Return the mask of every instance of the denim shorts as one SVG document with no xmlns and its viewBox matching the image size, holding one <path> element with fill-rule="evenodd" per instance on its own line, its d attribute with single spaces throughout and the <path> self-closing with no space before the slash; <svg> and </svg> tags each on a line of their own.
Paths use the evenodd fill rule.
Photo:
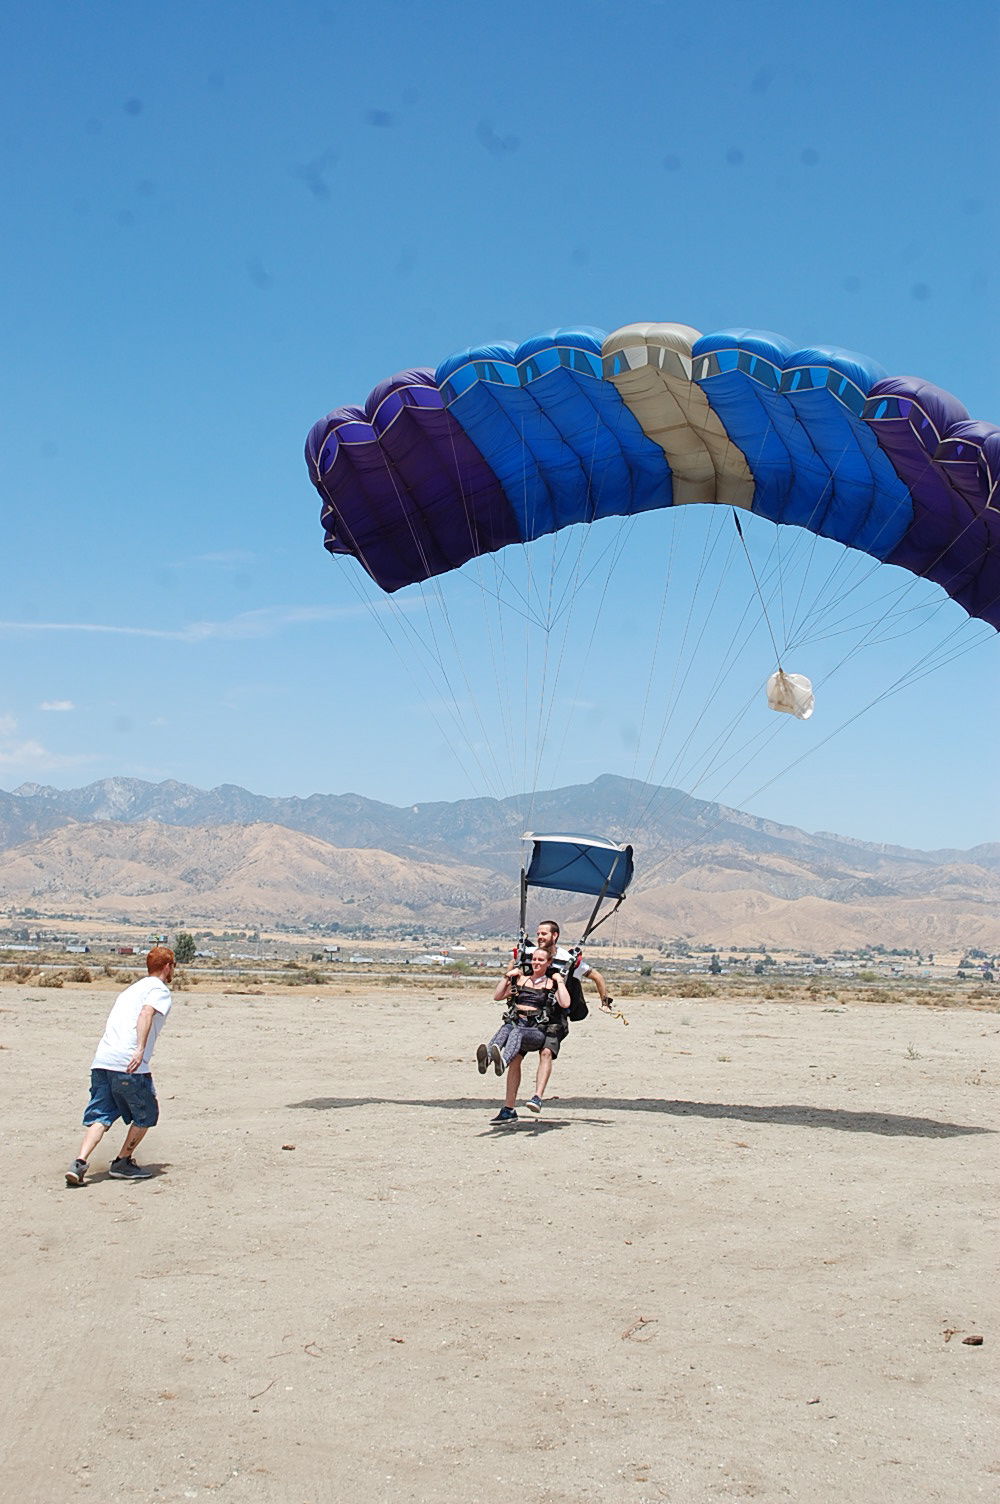
<svg viewBox="0 0 1000 1504">
<path fill-rule="evenodd" d="M 84 1128 L 99 1122 L 110 1128 L 120 1116 L 126 1123 L 145 1128 L 153 1127 L 158 1122 L 159 1110 L 152 1077 L 149 1072 L 130 1073 L 94 1067 L 91 1071 L 91 1096 L 83 1117 Z"/>
</svg>

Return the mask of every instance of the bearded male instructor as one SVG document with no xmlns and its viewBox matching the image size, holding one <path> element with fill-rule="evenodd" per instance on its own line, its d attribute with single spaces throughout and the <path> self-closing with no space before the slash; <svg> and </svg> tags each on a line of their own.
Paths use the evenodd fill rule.
<svg viewBox="0 0 1000 1504">
<path fill-rule="evenodd" d="M 599 971 L 580 960 L 573 967 L 570 974 L 569 964 L 572 959 L 570 952 L 559 946 L 560 927 L 555 920 L 543 920 L 538 923 L 536 934 L 536 942 L 539 947 L 548 951 L 554 963 L 567 978 L 567 982 L 572 981 L 578 984 L 585 978 L 593 982 L 598 992 L 601 1006 L 605 1011 L 609 1011 L 613 999 L 609 996 L 604 978 Z"/>
<path fill-rule="evenodd" d="M 157 945 L 146 956 L 147 975 L 123 991 L 114 1003 L 92 1064 L 90 1098 L 83 1117 L 84 1134 L 77 1159 L 65 1173 L 67 1185 L 83 1185 L 90 1157 L 109 1128 L 121 1117 L 128 1127 L 120 1153 L 112 1162 L 108 1174 L 113 1178 L 125 1180 L 148 1179 L 154 1172 L 135 1163 L 132 1155 L 150 1127 L 158 1122 L 159 1110 L 149 1062 L 158 1036 L 172 1005 L 169 983 L 173 980 L 175 961 L 173 950 Z"/>
</svg>

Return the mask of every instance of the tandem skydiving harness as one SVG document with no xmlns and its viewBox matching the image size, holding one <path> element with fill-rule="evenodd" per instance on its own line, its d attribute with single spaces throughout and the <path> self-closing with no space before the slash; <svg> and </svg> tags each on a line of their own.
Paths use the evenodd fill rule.
<svg viewBox="0 0 1000 1504">
<path fill-rule="evenodd" d="M 547 1031 L 559 1009 L 556 1000 L 556 989 L 554 984 L 543 989 L 519 984 L 512 987 L 504 1022 L 514 1023 L 531 1028 L 537 1028 Z"/>
</svg>

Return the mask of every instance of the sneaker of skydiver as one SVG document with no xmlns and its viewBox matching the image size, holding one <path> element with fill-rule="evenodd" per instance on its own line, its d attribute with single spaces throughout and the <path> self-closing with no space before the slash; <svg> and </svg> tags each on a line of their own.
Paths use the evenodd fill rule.
<svg viewBox="0 0 1000 1504">
<path fill-rule="evenodd" d="M 117 1157 L 113 1160 L 108 1171 L 110 1178 L 133 1180 L 144 1180 L 152 1177 L 154 1172 L 148 1168 L 137 1165 L 132 1157 L 126 1158 Z"/>
<path fill-rule="evenodd" d="M 476 1050 L 477 1067 L 480 1074 L 486 1074 L 489 1064 L 493 1064 L 496 1076 L 501 1076 L 509 1064 L 496 1041 L 496 1035 L 489 1045 L 481 1043 Z M 519 1051 L 521 1031 L 517 1031 L 517 1038 L 512 1040 L 514 1047 L 510 1052 L 510 1059 Z"/>
</svg>

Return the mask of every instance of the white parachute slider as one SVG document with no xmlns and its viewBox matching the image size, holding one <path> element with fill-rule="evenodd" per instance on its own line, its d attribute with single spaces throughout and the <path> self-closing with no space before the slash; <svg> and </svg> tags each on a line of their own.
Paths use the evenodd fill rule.
<svg viewBox="0 0 1000 1504">
<path fill-rule="evenodd" d="M 772 710 L 793 715 L 799 719 L 806 720 L 812 716 L 815 700 L 811 681 L 805 676 L 798 674 L 789 674 L 780 668 L 767 680 L 766 691 L 769 706 Z"/>
</svg>

